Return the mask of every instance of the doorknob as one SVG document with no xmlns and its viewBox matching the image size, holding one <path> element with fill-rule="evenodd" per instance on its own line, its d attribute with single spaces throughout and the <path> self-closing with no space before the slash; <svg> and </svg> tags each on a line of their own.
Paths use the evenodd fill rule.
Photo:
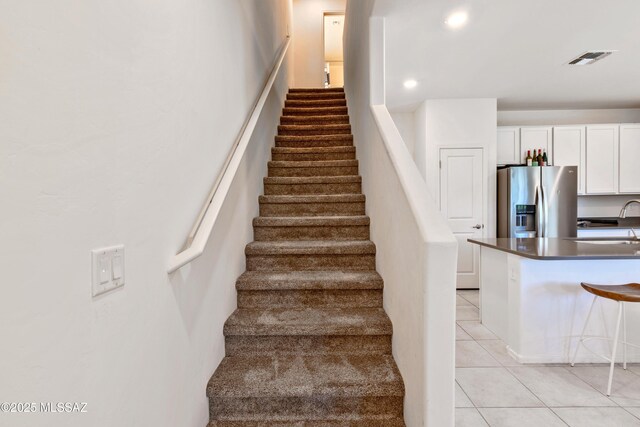
<svg viewBox="0 0 640 427">
<path fill-rule="evenodd" d="M 477 229 L 483 229 L 484 227 L 484 225 L 482 224 L 477 224 L 474 226 L 472 226 L 472 228 Z"/>
</svg>

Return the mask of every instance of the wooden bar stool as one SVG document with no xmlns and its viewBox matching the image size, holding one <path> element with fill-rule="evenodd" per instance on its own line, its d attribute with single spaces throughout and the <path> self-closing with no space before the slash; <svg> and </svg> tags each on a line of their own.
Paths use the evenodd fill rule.
<svg viewBox="0 0 640 427">
<path fill-rule="evenodd" d="M 636 283 L 632 283 L 621 285 L 595 285 L 582 282 L 581 285 L 586 291 L 594 295 L 581 335 L 571 362 L 571 366 L 574 366 L 580 346 L 584 345 L 585 349 L 610 362 L 610 369 L 607 392 L 608 397 L 611 393 L 612 382 L 621 321 L 622 321 L 623 337 L 623 367 L 626 371 L 627 366 L 626 359 L 626 353 L 627 345 L 634 347 L 640 347 L 626 342 L 626 320 L 624 302 L 640 302 L 640 284 Z M 596 301 L 598 297 L 609 299 L 618 302 L 619 307 L 615 332 L 613 338 L 613 345 L 610 359 L 594 352 L 587 347 L 584 342 L 591 339 L 611 339 L 604 337 L 589 337 L 585 338 L 584 335 Z"/>
</svg>

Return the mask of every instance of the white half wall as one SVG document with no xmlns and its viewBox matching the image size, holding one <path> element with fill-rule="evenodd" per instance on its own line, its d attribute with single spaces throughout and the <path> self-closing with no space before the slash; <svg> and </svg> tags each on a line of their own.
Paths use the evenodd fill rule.
<svg viewBox="0 0 640 427">
<path fill-rule="evenodd" d="M 324 62 L 323 17 L 325 12 L 344 12 L 347 0 L 293 0 L 293 36 L 292 40 L 294 71 L 294 87 L 324 87 Z"/>
<path fill-rule="evenodd" d="M 129 426 L 205 426 L 209 417 L 205 386 L 224 354 L 223 323 L 236 306 L 235 281 L 245 268 L 244 244 L 252 239 L 251 218 L 257 214 L 257 200 L 287 87 L 286 64 L 268 101 L 204 255 L 172 276 L 166 274 L 169 259 L 179 251 L 239 131 L 267 77 L 290 24 L 290 1 L 250 0 L 228 2 L 115 0 L 109 2 L 90 0 L 79 2 L 4 2 L 0 16 L 0 142 L 0 199 L 2 203 L 0 253 L 3 269 L 3 292 L 0 301 L 0 395 L 5 402 L 87 402 L 87 414 L 0 414 L 0 424 L 13 426 L 96 427 Z M 90 250 L 116 244 L 125 244 L 125 288 L 92 299 Z"/>
<path fill-rule="evenodd" d="M 371 238 L 377 247 L 376 266 L 385 282 L 384 307 L 393 324 L 393 354 L 404 380 L 405 387 L 404 420 L 408 427 L 431 426 L 454 427 L 455 329 L 455 277 L 457 245 L 453 235 L 430 199 L 424 182 L 384 103 L 384 18 L 370 16 L 374 2 L 370 0 L 350 0 L 347 4 L 345 35 L 345 88 L 363 184 L 363 191 L 367 198 L 367 213 L 371 218 Z"/>
<path fill-rule="evenodd" d="M 416 112 L 416 137 L 415 156 L 418 167 L 423 168 L 427 186 L 434 199 L 435 203 L 439 206 L 439 177 L 440 171 L 439 164 L 440 148 L 483 148 L 484 166 L 484 194 L 489 195 L 485 200 L 485 215 L 486 237 L 495 237 L 496 205 L 496 137 L 497 130 L 496 119 L 497 105 L 495 97 L 484 99 L 440 99 L 426 100 Z"/>
<path fill-rule="evenodd" d="M 405 144 L 412 158 L 414 154 L 415 142 L 415 118 L 413 112 L 390 112 L 391 116 L 397 128 L 400 133 Z"/>
</svg>

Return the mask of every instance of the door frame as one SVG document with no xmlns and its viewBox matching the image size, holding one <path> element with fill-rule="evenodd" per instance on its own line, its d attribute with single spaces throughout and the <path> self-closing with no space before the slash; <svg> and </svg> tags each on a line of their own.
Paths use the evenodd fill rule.
<svg viewBox="0 0 640 427">
<path fill-rule="evenodd" d="M 346 22 L 346 10 L 341 11 L 331 10 L 323 10 L 322 17 L 322 26 L 321 24 L 322 32 L 322 63 L 325 64 L 328 62 L 325 59 L 326 48 L 325 41 L 326 41 L 325 34 L 325 16 L 341 16 L 345 17 Z M 344 45 L 343 47 L 343 64 L 344 62 Z M 323 84 L 324 82 L 324 76 L 323 78 Z"/>
<path fill-rule="evenodd" d="M 438 210 L 441 211 L 442 207 L 441 191 L 442 185 L 442 168 L 441 166 L 443 150 L 470 150 L 468 149 L 480 150 L 481 154 L 482 176 L 482 188 L 483 192 L 481 214 L 482 214 L 481 223 L 485 226 L 482 230 L 482 238 L 487 237 L 489 231 L 492 229 L 487 222 L 489 218 L 489 174 L 487 168 L 487 153 L 488 151 L 484 145 L 471 145 L 437 145 L 438 159 L 438 181 L 436 198 L 437 202 Z M 478 290 L 481 286 L 480 278 L 481 274 L 480 260 L 478 260 L 478 275 L 479 273 Z M 474 288 L 459 288 L 462 289 L 476 289 Z M 477 248 L 479 254 L 480 253 L 479 248 Z M 456 290 L 458 288 L 456 282 Z"/>
</svg>

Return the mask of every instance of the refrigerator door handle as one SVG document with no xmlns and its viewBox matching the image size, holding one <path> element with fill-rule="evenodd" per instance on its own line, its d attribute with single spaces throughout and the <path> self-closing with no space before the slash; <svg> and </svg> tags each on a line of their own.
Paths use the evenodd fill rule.
<svg viewBox="0 0 640 427">
<path fill-rule="evenodd" d="M 535 190 L 535 196 L 536 218 L 536 237 L 542 237 L 543 210 L 542 205 L 542 200 L 541 187 L 536 185 Z"/>
<path fill-rule="evenodd" d="M 542 184 L 540 187 L 541 196 L 542 218 L 541 225 L 542 227 L 541 232 L 541 236 L 539 237 L 547 237 L 547 221 L 548 213 L 547 204 L 544 186 Z"/>
</svg>

